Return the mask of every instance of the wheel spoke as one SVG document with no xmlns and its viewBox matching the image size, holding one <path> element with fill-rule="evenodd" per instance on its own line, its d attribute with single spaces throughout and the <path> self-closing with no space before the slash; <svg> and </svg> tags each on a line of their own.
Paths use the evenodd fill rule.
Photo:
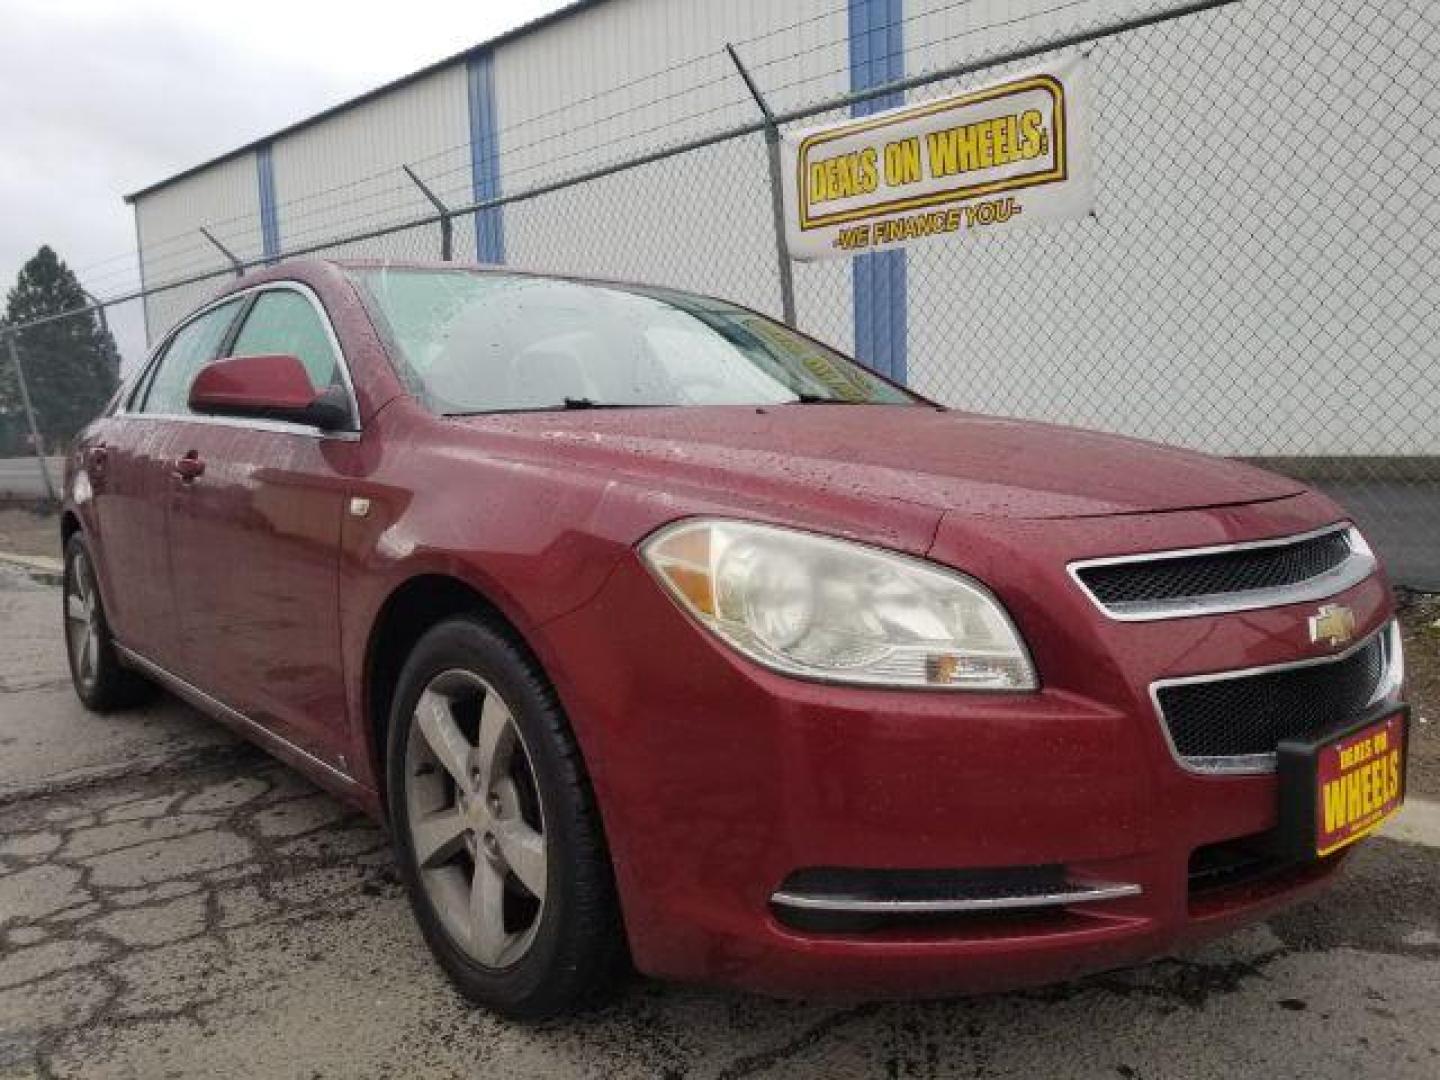
<svg viewBox="0 0 1440 1080">
<path fill-rule="evenodd" d="M 517 818 L 493 823 L 492 829 L 505 863 L 530 893 L 538 899 L 544 900 L 547 880 L 546 847 L 544 837 L 522 820 Z"/>
<path fill-rule="evenodd" d="M 407 742 L 405 775 L 408 840 L 423 891 L 454 941 L 475 963 L 501 969 L 526 954 L 538 931 L 545 911 L 548 868 L 546 831 L 535 769 L 514 714 L 501 695 L 479 674 L 457 666 L 434 675 L 416 702 Z"/>
<path fill-rule="evenodd" d="M 429 869 L 446 861 L 462 848 L 466 822 L 458 808 L 450 808 L 424 817 L 412 823 L 412 837 L 417 861 L 422 868 Z"/>
<path fill-rule="evenodd" d="M 69 619 L 79 622 L 88 622 L 90 617 L 89 609 L 81 596 L 73 592 L 66 597 L 66 614 Z"/>
<path fill-rule="evenodd" d="M 83 637 L 79 656 L 77 660 L 77 666 L 82 680 L 88 680 L 92 671 L 94 644 L 94 632 L 87 632 Z"/>
<path fill-rule="evenodd" d="M 468 769 L 472 747 L 455 722 L 448 700 L 437 693 L 427 690 L 422 695 L 416 709 L 415 718 L 432 752 L 462 791 L 469 792 L 473 787 Z"/>
<path fill-rule="evenodd" d="M 496 965 L 509 939 L 504 924 L 504 883 L 502 873 L 483 855 L 477 859 L 471 888 L 470 907 L 470 927 L 475 955 L 482 963 Z"/>
<path fill-rule="evenodd" d="M 499 695 L 492 692 L 486 694 L 482 708 L 476 749 L 477 769 L 479 776 L 478 790 L 483 794 L 490 794 L 497 780 L 504 775 L 509 765 L 515 737 L 511 714 Z"/>
</svg>

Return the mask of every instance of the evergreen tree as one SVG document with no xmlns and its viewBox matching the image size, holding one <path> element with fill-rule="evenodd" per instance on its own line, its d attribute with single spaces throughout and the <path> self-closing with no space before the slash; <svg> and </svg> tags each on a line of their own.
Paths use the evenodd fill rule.
<svg viewBox="0 0 1440 1080">
<path fill-rule="evenodd" d="M 95 312 L 84 312 L 19 330 L 16 340 L 40 434 L 52 447 L 64 444 L 102 409 L 118 386 L 118 351 L 110 334 L 101 327 Z M 87 307 L 89 303 L 75 275 L 49 246 L 42 246 L 20 271 L 15 287 L 8 292 L 4 324 L 19 327 L 38 319 Z M 0 417 L 20 414 L 19 393 L 7 346 L 0 354 Z"/>
</svg>

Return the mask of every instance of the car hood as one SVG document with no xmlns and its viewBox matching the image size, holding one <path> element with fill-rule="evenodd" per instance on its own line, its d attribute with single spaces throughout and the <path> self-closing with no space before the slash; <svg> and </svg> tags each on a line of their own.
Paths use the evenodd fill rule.
<svg viewBox="0 0 1440 1080">
<path fill-rule="evenodd" d="M 902 503 L 966 515 L 1037 519 L 1129 514 L 1237 504 L 1283 498 L 1305 490 L 1294 481 L 1233 462 L 1122 437 L 1051 425 L 920 407 L 825 404 L 793 404 L 762 407 L 653 408 L 498 414 L 461 419 L 468 426 L 542 444 L 545 458 L 662 484 L 697 485 L 713 495 L 813 502 L 829 493 L 873 503 Z"/>
</svg>

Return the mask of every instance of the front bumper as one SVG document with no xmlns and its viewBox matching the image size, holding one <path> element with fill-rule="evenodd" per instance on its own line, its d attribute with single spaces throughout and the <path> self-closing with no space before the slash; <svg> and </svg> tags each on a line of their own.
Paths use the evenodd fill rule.
<svg viewBox="0 0 1440 1080">
<path fill-rule="evenodd" d="M 1023 601 L 996 590 L 1018 616 L 1046 683 L 1042 691 L 1024 695 L 920 693 L 835 687 L 785 678 L 745 662 L 691 623 L 657 587 L 636 558 L 623 561 L 594 602 L 545 626 L 541 652 L 568 708 L 597 789 L 635 964 L 649 974 L 807 997 L 899 996 L 984 991 L 1044 983 L 1140 961 L 1262 916 L 1324 882 L 1343 855 L 1202 891 L 1191 888 L 1192 857 L 1199 850 L 1273 829 L 1278 811 L 1274 775 L 1199 776 L 1182 769 L 1171 753 L 1149 699 L 1149 684 L 1162 675 L 1240 667 L 1292 657 L 1298 612 L 1283 608 L 1150 627 L 1110 623 L 1064 581 L 1027 583 Z M 941 871 L 1058 865 L 1071 882 L 1133 884 L 1139 891 L 1026 912 L 901 920 L 860 930 L 801 929 L 772 900 L 789 876 L 811 867 Z M 1344 594 L 1368 634 L 1389 618 L 1390 599 L 1382 579 L 1372 577 Z M 1072 552 L 1039 551 L 1034 557 L 1062 570 Z M 1046 591 L 1053 599 L 1043 618 L 1027 610 Z"/>
</svg>

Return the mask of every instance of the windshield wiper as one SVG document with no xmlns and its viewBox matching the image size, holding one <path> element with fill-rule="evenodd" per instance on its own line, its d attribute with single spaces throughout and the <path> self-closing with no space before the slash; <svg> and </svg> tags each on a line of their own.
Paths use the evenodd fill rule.
<svg viewBox="0 0 1440 1080">
<path fill-rule="evenodd" d="M 797 396 L 794 402 L 788 403 L 813 404 L 819 403 L 852 405 L 865 404 L 866 402 L 840 397 L 825 396 L 807 392 L 797 392 Z"/>
<path fill-rule="evenodd" d="M 440 415 L 449 418 L 459 418 L 481 416 L 510 415 L 514 414 L 579 410 L 610 410 L 656 408 L 668 407 L 666 403 L 637 403 L 603 402 L 583 397 L 565 397 L 560 403 L 535 406 L 479 410 L 472 410 L 445 412 Z"/>
<path fill-rule="evenodd" d="M 663 408 L 670 407 L 668 403 L 658 402 L 607 402 L 599 401 L 586 397 L 574 397 L 566 396 L 563 400 L 563 405 L 551 408 L 562 408 L 566 410 Z"/>
</svg>

